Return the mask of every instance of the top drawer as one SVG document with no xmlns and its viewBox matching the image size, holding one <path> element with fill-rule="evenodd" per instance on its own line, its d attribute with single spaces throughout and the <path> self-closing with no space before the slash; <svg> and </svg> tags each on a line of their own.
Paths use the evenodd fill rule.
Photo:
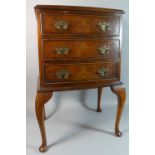
<svg viewBox="0 0 155 155">
<path fill-rule="evenodd" d="M 62 14 L 42 13 L 41 16 L 42 34 L 48 35 L 49 34 L 94 34 L 113 35 L 119 35 L 120 19 L 120 17 L 113 16 L 109 16 L 89 15 L 68 14 Z"/>
</svg>

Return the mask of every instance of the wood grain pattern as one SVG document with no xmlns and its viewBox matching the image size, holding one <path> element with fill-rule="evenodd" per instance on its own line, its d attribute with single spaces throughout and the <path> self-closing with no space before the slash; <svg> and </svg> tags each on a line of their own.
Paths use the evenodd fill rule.
<svg viewBox="0 0 155 155">
<path fill-rule="evenodd" d="M 101 13 L 106 13 L 111 14 L 109 13 L 118 14 L 122 14 L 126 13 L 122 10 L 107 8 L 91 7 L 76 6 L 72 6 L 58 5 L 37 5 L 34 7 L 35 11 L 38 10 L 46 11 L 46 12 L 48 11 L 53 12 L 57 11 L 58 12 L 66 13 L 71 11 L 72 12 L 79 12 L 81 14 L 85 12 L 94 13 L 98 13 L 103 14 Z"/>
<path fill-rule="evenodd" d="M 46 64 L 45 67 L 44 72 L 45 70 L 45 81 L 50 83 L 59 82 L 63 82 L 70 81 L 68 82 L 78 81 L 83 81 L 96 80 L 105 79 L 118 78 L 118 71 L 117 67 L 118 67 L 117 63 L 103 63 L 99 62 L 101 63 L 90 63 L 86 64 L 82 63 L 74 64 L 61 64 L 63 65 L 57 64 L 52 65 L 50 64 Z M 69 73 L 69 74 L 68 78 L 64 79 L 65 78 L 59 79 L 57 76 L 57 72 L 62 71 L 60 70 L 64 70 Z M 104 76 L 102 77 L 100 77 L 98 72 L 100 68 L 104 68 L 107 70 Z"/>
<path fill-rule="evenodd" d="M 121 135 L 122 137 L 122 134 L 119 128 L 119 125 L 121 117 L 125 103 L 126 95 L 125 87 L 123 83 L 121 82 L 116 84 L 113 84 L 111 87 L 112 92 L 116 94 L 118 98 L 118 102 L 117 113 L 115 125 L 115 132 L 116 136 L 120 137 Z"/>
<path fill-rule="evenodd" d="M 98 99 L 97 112 L 102 112 L 101 102 L 102 92 L 103 94 L 103 89 L 104 88 L 100 87 L 98 89 Z"/>
<path fill-rule="evenodd" d="M 48 61 L 49 62 L 58 63 L 62 64 L 63 60 L 67 63 L 75 63 L 90 62 L 90 63 L 94 62 L 99 63 L 99 61 L 118 61 L 118 79 L 120 76 L 120 71 L 121 41 L 121 35 L 122 31 L 121 20 L 121 16 L 122 12 L 111 9 L 104 9 L 99 9 L 99 11 L 92 11 L 97 9 L 91 8 L 87 10 L 83 8 L 77 11 L 77 7 L 66 7 L 50 6 L 46 8 L 46 6 L 36 6 L 35 11 L 37 16 L 38 24 L 38 43 L 39 59 L 40 81 L 40 87 L 53 87 L 56 85 L 51 85 L 51 83 L 47 84 L 44 77 L 45 77 L 44 72 L 45 74 L 44 67 Z M 49 23 L 51 22 L 49 18 L 58 17 L 57 15 L 61 15 L 69 18 L 70 14 L 79 16 L 83 16 L 84 23 L 89 24 L 85 20 L 89 19 L 89 20 L 97 25 L 98 24 L 96 20 L 104 19 L 111 23 L 113 31 L 117 26 L 120 35 L 115 36 L 110 34 L 110 31 L 107 31 L 107 33 L 103 33 L 98 30 L 97 29 L 98 33 L 93 34 L 89 32 L 84 34 L 80 33 L 73 34 L 69 33 L 62 33 L 64 32 L 42 35 L 43 33 L 42 29 L 45 22 L 41 16 L 42 14 L 50 16 L 44 19 Z M 65 56 L 55 55 L 54 49 L 58 46 L 64 46 L 62 45 L 70 47 L 72 54 Z M 95 49 L 99 46 L 105 43 L 109 45 L 111 49 L 109 53 L 105 56 L 100 56 L 98 51 Z M 80 24 L 79 30 L 84 29 L 82 25 Z M 118 24 L 112 24 L 114 20 Z M 60 88 L 58 89 L 63 89 L 63 84 Z M 53 90 L 57 90 L 58 88 L 52 88 Z M 83 87 L 83 83 L 81 83 L 81 87 Z M 74 89 L 71 86 L 70 89 Z M 94 14 L 97 13 L 98 15 Z M 76 9 L 76 14 L 75 12 Z M 90 19 L 91 16 L 91 20 Z M 51 30 L 51 26 L 50 27 Z"/>
<path fill-rule="evenodd" d="M 85 15 L 69 14 L 54 14 L 54 15 L 51 13 L 43 13 L 41 14 L 42 26 L 42 34 L 65 34 L 88 34 L 86 33 L 93 34 L 98 34 L 115 35 L 119 35 L 119 29 L 120 21 L 119 17 L 118 17 L 100 16 Z M 58 21 L 64 21 L 68 23 L 69 24 L 68 28 L 64 30 L 60 30 L 55 27 L 55 22 Z M 98 25 L 101 22 L 105 22 L 110 24 L 110 25 L 109 29 L 105 32 L 101 31 Z M 93 17 L 93 21 L 92 19 Z"/>
<path fill-rule="evenodd" d="M 35 105 L 36 113 L 37 118 L 40 129 L 41 134 L 42 138 L 42 143 L 39 149 L 41 153 L 42 152 L 45 152 L 47 149 L 47 145 L 46 136 L 44 122 L 44 106 L 47 101 L 49 101 L 49 100 L 52 96 L 53 93 L 52 92 L 48 92 L 44 93 L 38 92 L 36 96 L 36 101 Z"/>
<path fill-rule="evenodd" d="M 41 86 L 40 85 L 40 81 L 38 84 L 37 91 L 39 92 L 43 92 L 60 91 L 64 91 L 84 89 L 91 89 L 95 88 L 102 87 L 102 86 L 107 87 L 112 84 L 115 83 L 119 82 L 121 80 L 118 78 L 114 78 L 112 79 L 104 79 L 103 81 L 103 79 L 95 81 L 81 81 L 71 82 L 67 81 L 69 82 L 65 82 L 49 83 L 45 83 L 45 87 Z"/>
<path fill-rule="evenodd" d="M 120 84 L 121 66 L 122 35 L 122 15 L 125 11 L 120 10 L 103 8 L 87 7 L 65 6 L 51 5 L 50 6 L 44 5 L 36 5 L 35 10 L 38 27 L 38 45 L 39 67 L 39 72 L 38 85 L 35 106 L 37 118 L 41 133 L 42 143 L 39 149 L 41 153 L 47 151 L 47 145 L 44 122 L 46 118 L 45 109 L 44 104 L 51 98 L 54 91 L 61 91 L 83 89 L 98 88 L 98 93 L 97 112 L 102 112 L 101 103 L 102 89 L 105 87 L 111 87 L 111 89 L 118 97 L 118 106 L 115 127 L 115 134 L 121 137 L 121 133 L 119 129 L 119 124 L 125 101 L 125 88 L 122 82 Z M 105 46 L 110 48 L 109 52 L 105 54 L 101 53 L 98 48 Z M 67 53 L 61 55 L 62 51 L 56 52 L 57 48 L 65 48 L 69 49 Z M 105 24 L 107 28 L 105 29 Z"/>
<path fill-rule="evenodd" d="M 95 40 L 95 39 L 93 40 L 53 40 L 43 40 L 43 59 L 44 61 L 61 60 L 80 59 L 80 60 L 91 59 L 117 59 L 119 56 L 119 40 L 115 40 L 107 39 Z M 61 48 L 68 48 L 69 50 L 67 54 L 63 55 L 57 53 L 56 50 L 57 48 Z M 102 54 L 99 49 L 102 47 L 107 47 L 110 49 L 107 54 Z"/>
</svg>

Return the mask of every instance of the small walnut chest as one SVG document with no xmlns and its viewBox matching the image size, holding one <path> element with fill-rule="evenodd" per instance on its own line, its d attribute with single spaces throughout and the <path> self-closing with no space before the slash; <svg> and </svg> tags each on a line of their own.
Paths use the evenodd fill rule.
<svg viewBox="0 0 155 155">
<path fill-rule="evenodd" d="M 125 88 L 122 82 L 120 82 L 121 70 L 121 60 L 122 38 L 122 14 L 125 13 L 121 10 L 100 8 L 67 6 L 41 5 L 37 5 L 35 8 L 38 26 L 38 46 L 39 68 L 38 88 L 36 98 L 36 113 L 41 132 L 42 140 L 42 144 L 40 147 L 40 151 L 45 152 L 47 148 L 43 114 L 45 118 L 45 111 L 44 106 L 47 101 L 51 98 L 54 91 L 82 89 L 97 88 L 98 90 L 98 98 L 97 111 L 101 113 L 101 96 L 103 87 L 111 87 L 111 89 L 118 97 L 118 107 L 115 126 L 115 132 L 117 136 L 121 136 L 121 132 L 119 130 L 119 123 L 125 100 Z"/>
</svg>

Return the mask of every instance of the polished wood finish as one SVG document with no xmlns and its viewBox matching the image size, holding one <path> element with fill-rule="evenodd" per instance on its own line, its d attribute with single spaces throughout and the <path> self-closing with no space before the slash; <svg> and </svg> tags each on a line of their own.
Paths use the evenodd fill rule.
<svg viewBox="0 0 155 155">
<path fill-rule="evenodd" d="M 59 91 L 83 89 L 98 88 L 98 98 L 97 111 L 102 112 L 101 103 L 102 89 L 105 87 L 111 87 L 112 91 L 118 95 L 118 108 L 116 120 L 115 131 L 117 136 L 121 135 L 119 128 L 119 123 L 125 100 L 125 89 L 121 82 L 120 84 L 121 70 L 121 60 L 122 38 L 122 14 L 125 13 L 121 10 L 101 8 L 86 7 L 64 6 L 50 5 L 52 6 L 42 5 L 37 5 L 35 8 L 38 26 L 38 45 L 39 67 L 39 74 L 36 101 L 36 113 L 42 137 L 42 144 L 39 151 L 43 152 L 47 150 L 47 146 L 44 123 L 44 119 L 46 118 L 44 104 L 51 98 L 53 91 Z"/>
<path fill-rule="evenodd" d="M 120 62 L 121 54 L 121 42 L 122 26 L 122 22 L 121 18 L 123 11 L 110 9 L 100 9 L 102 8 L 96 9 L 90 8 L 86 10 L 85 8 L 80 9 L 79 7 L 65 7 L 54 6 L 50 7 L 42 6 L 36 6 L 35 9 L 36 14 L 38 23 L 38 41 L 39 61 L 40 89 L 45 89 L 48 87 L 52 87 L 53 90 L 58 90 L 58 86 L 51 83 L 47 84 L 44 77 L 45 77 L 44 66 L 48 63 L 52 63 L 52 62 L 61 64 L 64 63 L 71 63 L 71 64 L 75 63 L 86 62 L 90 63 L 94 62 L 99 63 L 102 61 L 110 62 L 111 61 L 118 61 L 118 70 L 117 74 L 118 79 L 110 82 L 111 83 L 120 81 L 120 72 L 121 60 Z M 80 24 L 78 28 L 76 24 L 72 24 L 72 29 L 78 29 L 79 31 L 74 32 L 72 31 L 64 33 L 68 29 L 62 30 L 55 28 L 55 24 L 58 20 L 53 17 L 60 17 L 60 13 L 62 18 L 58 21 L 66 21 L 65 17 L 69 18 L 70 16 L 74 16 L 73 20 L 77 20 L 79 16 L 84 18 L 80 18 L 80 23 L 85 23 L 85 25 Z M 56 48 L 60 48 L 61 47 L 70 48 L 68 54 L 64 55 L 58 54 L 55 52 Z M 110 24 L 110 28 L 103 32 L 96 26 L 101 22 Z M 56 33 L 51 31 L 47 35 L 43 31 L 43 24 L 48 25 L 49 29 L 50 30 L 54 28 L 60 33 Z M 109 52 L 105 55 L 101 53 L 98 49 L 103 46 L 107 46 L 110 48 Z M 93 27 L 90 28 L 92 32 L 86 32 L 84 34 L 81 30 L 89 28 L 89 23 L 94 23 Z M 85 81 L 90 86 L 91 81 Z M 64 88 L 60 85 L 59 89 L 61 90 Z M 113 21 L 116 21 L 117 24 L 113 24 Z M 80 86 L 83 87 L 83 83 L 81 83 Z M 115 33 L 117 28 L 118 33 Z M 69 87 L 71 85 L 72 81 L 68 86 Z M 41 17 L 45 15 L 45 18 Z M 50 22 L 52 24 L 46 24 Z M 104 80 L 102 84 L 104 86 Z M 74 89 L 71 86 L 70 89 Z M 89 18 L 91 16 L 91 21 Z M 87 20 L 88 18 L 89 22 Z M 98 81 L 95 82 L 98 83 Z M 95 86 L 98 87 L 98 85 Z"/>
<path fill-rule="evenodd" d="M 102 112 L 101 101 L 101 100 L 103 89 L 104 88 L 100 87 L 98 89 L 98 101 L 97 112 Z"/>
<path fill-rule="evenodd" d="M 125 104 L 126 94 L 125 87 L 123 83 L 121 82 L 116 84 L 113 84 L 111 87 L 112 92 L 116 94 L 118 98 L 118 102 L 117 113 L 115 127 L 115 132 L 116 136 L 120 137 L 121 135 L 122 137 L 122 133 L 120 132 L 119 125 L 123 109 Z"/>
<path fill-rule="evenodd" d="M 112 39 L 114 40 L 108 39 L 101 39 L 81 40 L 68 40 L 53 40 L 45 39 L 47 40 L 43 40 L 43 59 L 44 61 L 61 60 L 70 60 L 81 59 L 79 60 L 85 59 L 83 60 L 90 59 L 106 59 L 104 60 L 111 59 L 117 59 L 119 56 L 119 40 L 117 39 Z M 69 50 L 67 54 L 58 54 L 56 51 L 57 48 L 61 48 L 59 47 L 64 48 L 62 47 L 70 49 Z M 100 50 L 98 49 L 108 47 L 109 49 L 108 53 L 102 54 Z"/>
<path fill-rule="evenodd" d="M 36 99 L 35 107 L 36 111 L 36 114 L 38 122 L 39 125 L 42 138 L 42 143 L 39 149 L 41 152 L 45 152 L 47 149 L 46 133 L 45 132 L 44 119 L 45 115 L 44 106 L 49 100 L 52 96 L 52 92 L 45 93 L 37 92 Z"/>
<path fill-rule="evenodd" d="M 119 35 L 119 21 L 120 21 L 119 17 L 112 17 L 100 15 L 101 16 L 93 15 L 85 15 L 79 14 L 81 15 L 75 14 L 68 14 L 62 15 L 61 13 L 52 15 L 54 14 L 52 13 L 46 12 L 45 14 L 45 12 L 41 14 L 42 24 L 42 34 L 48 35 L 49 34 L 89 34 L 98 34 L 115 35 Z M 64 21 L 68 23 L 68 28 L 64 30 L 60 30 L 55 27 L 55 22 L 57 21 Z M 98 25 L 98 24 L 103 21 L 106 22 L 110 24 L 110 28 L 105 32 L 101 31 Z M 93 21 L 92 19 L 93 17 Z"/>
<path fill-rule="evenodd" d="M 117 61 L 116 63 L 110 62 L 112 63 L 91 63 L 85 64 L 81 63 L 75 64 L 54 64 L 52 65 L 46 64 L 44 69 L 45 73 L 45 77 L 44 78 L 46 83 L 64 82 L 83 81 L 91 81 L 100 80 L 109 79 L 118 78 L 118 73 L 117 75 L 118 69 L 118 65 Z M 69 75 L 68 74 L 68 78 L 64 79 L 66 78 L 59 79 L 57 75 L 57 72 L 62 70 L 65 70 Z M 100 68 L 104 68 L 108 71 L 106 71 L 104 77 L 100 76 L 98 72 Z"/>
<path fill-rule="evenodd" d="M 44 109 L 44 120 L 46 120 L 46 115 L 45 106 Z"/>
<path fill-rule="evenodd" d="M 122 10 L 107 8 L 91 7 L 74 6 L 69 6 L 59 5 L 36 5 L 35 7 L 35 11 L 41 9 L 41 10 L 46 12 L 50 11 L 55 12 L 59 12 L 66 13 L 71 11 L 76 12 L 81 14 L 84 13 L 94 14 L 101 13 L 99 14 L 105 13 L 112 14 L 110 13 L 117 14 L 122 14 L 126 13 Z"/>
</svg>

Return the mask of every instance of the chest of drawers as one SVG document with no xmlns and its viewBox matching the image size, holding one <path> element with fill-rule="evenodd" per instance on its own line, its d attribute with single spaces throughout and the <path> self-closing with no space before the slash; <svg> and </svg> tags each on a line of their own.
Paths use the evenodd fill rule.
<svg viewBox="0 0 155 155">
<path fill-rule="evenodd" d="M 55 6 L 37 5 L 35 8 L 38 26 L 38 45 L 39 67 L 39 71 L 38 86 L 36 98 L 36 114 L 40 129 L 42 138 L 42 143 L 40 147 L 40 151 L 43 152 L 47 150 L 47 144 L 44 124 L 45 114 L 44 104 L 51 98 L 54 91 L 72 90 L 81 89 L 98 88 L 98 97 L 97 112 L 101 112 L 101 96 L 103 87 L 110 87 L 112 91 L 118 96 L 118 104 L 115 127 L 115 134 L 121 137 L 121 133 L 119 129 L 119 124 L 125 101 L 125 89 L 124 85 L 120 80 L 122 36 L 122 14 L 125 13 L 121 10 L 99 8 L 67 6 Z"/>
</svg>

